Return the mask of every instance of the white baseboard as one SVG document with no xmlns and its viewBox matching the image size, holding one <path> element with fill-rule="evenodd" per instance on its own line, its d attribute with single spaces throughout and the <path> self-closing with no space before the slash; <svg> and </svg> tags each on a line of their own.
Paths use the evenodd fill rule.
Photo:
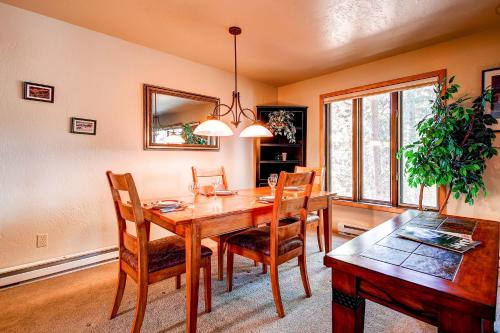
<svg viewBox="0 0 500 333">
<path fill-rule="evenodd" d="M 0 269 L 0 288 L 8 287 L 19 284 L 67 273 L 114 260 L 118 258 L 118 248 L 114 246 L 90 251 L 37 262 L 8 268 Z"/>
</svg>

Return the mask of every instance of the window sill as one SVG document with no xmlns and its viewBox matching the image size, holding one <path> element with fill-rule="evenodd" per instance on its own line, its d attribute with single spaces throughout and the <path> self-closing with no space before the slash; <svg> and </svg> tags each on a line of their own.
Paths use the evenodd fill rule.
<svg viewBox="0 0 500 333">
<path fill-rule="evenodd" d="M 408 208 L 396 207 L 389 206 L 385 205 L 375 204 L 371 203 L 355 202 L 347 200 L 337 199 L 332 200 L 332 205 L 346 206 L 351 207 L 368 209 L 378 211 L 382 211 L 400 214 L 405 212 Z"/>
</svg>

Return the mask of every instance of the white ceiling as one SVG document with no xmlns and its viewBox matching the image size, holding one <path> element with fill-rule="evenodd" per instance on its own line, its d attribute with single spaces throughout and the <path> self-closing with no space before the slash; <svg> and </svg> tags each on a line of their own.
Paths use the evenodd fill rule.
<svg viewBox="0 0 500 333">
<path fill-rule="evenodd" d="M 496 25 L 500 27 L 500 15 L 496 13 L 500 0 L 215 0 L 43 0 L 0 0 L 7 3 L 165 52 L 230 71 L 233 65 L 232 37 L 226 32 L 230 25 L 240 25 L 244 32 L 238 39 L 239 74 L 275 85 L 281 85 L 298 81 L 350 66 L 413 49 Z"/>
</svg>

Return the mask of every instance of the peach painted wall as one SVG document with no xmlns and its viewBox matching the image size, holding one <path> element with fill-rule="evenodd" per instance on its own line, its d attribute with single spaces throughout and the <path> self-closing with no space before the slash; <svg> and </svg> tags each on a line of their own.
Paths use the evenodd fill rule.
<svg viewBox="0 0 500 333">
<path fill-rule="evenodd" d="M 489 68 L 500 67 L 500 29 L 496 28 L 420 49 L 343 70 L 278 88 L 278 98 L 280 102 L 308 105 L 308 141 L 307 160 L 309 165 L 313 166 L 319 164 L 319 98 L 320 94 L 358 86 L 446 68 L 449 74 L 456 74 L 456 81 L 462 85 L 462 91 L 475 95 L 479 94 L 481 89 L 481 71 Z M 489 162 L 485 177 L 486 185 L 489 191 L 489 195 L 486 199 L 481 196 L 474 206 L 470 207 L 461 201 L 451 200 L 448 209 L 448 213 L 488 219 L 500 220 L 500 157 L 497 156 Z M 362 220 L 365 215 L 371 221 L 381 214 L 374 212 L 364 212 L 355 218 Z M 343 207 L 337 207 L 334 215 L 344 219 L 348 211 Z M 496 140 L 496 146 L 500 146 L 500 134 Z M 378 221 L 382 221 L 387 217 L 383 215 Z"/>
<path fill-rule="evenodd" d="M 148 83 L 218 97 L 224 102 L 230 98 L 233 87 L 232 73 L 186 60 L 0 3 L 0 186 L 1 190 L 0 211 L 0 268 L 4 268 L 70 254 L 116 245 L 116 224 L 105 171 L 130 172 L 134 175 L 140 194 L 144 198 L 188 193 L 191 165 L 206 166 L 225 165 L 231 186 L 235 188 L 251 187 L 254 183 L 253 145 L 251 140 L 237 137 L 222 138 L 220 152 L 178 151 L 143 151 L 143 114 L 142 83 Z M 246 79 L 239 78 L 243 104 L 251 107 L 276 100 L 277 88 Z M 30 81 L 55 86 L 55 104 L 22 100 L 21 81 Z M 69 134 L 69 126 L 72 115 L 97 120 L 97 136 Z M 48 233 L 48 248 L 35 248 L 35 240 L 38 233 Z"/>
</svg>

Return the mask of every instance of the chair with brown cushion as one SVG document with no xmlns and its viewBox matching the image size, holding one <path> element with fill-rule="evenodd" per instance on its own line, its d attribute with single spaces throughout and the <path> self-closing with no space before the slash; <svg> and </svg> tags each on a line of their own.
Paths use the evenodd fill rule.
<svg viewBox="0 0 500 333">
<path fill-rule="evenodd" d="M 227 239 L 228 248 L 227 263 L 227 290 L 232 291 L 232 284 L 234 253 L 243 256 L 269 266 L 273 295 L 277 312 L 280 317 L 285 316 L 281 298 L 278 273 L 278 266 L 293 258 L 298 257 L 303 286 L 307 297 L 312 296 L 308 278 L 306 264 L 306 226 L 308 201 L 310 196 L 315 176 L 315 171 L 304 173 L 291 173 L 281 172 L 276 190 L 271 223 L 269 226 L 249 229 Z M 296 192 L 290 197 L 283 197 L 284 186 L 304 186 L 304 191 Z"/>
<path fill-rule="evenodd" d="M 205 169 L 199 168 L 192 166 L 192 174 L 193 182 L 199 184 L 200 182 L 200 178 L 212 178 L 219 177 L 221 178 L 221 182 L 220 186 L 225 190 L 229 189 L 226 175 L 225 170 L 223 166 L 217 168 Z M 230 236 L 236 234 L 237 232 L 215 236 L 210 238 L 216 242 L 217 242 L 217 249 L 218 271 L 218 280 L 223 280 L 223 276 L 224 256 L 226 245 L 226 239 Z"/>
<path fill-rule="evenodd" d="M 318 245 L 320 252 L 323 252 L 324 247 L 323 246 L 323 217 L 320 211 L 310 212 L 307 219 L 307 224 L 316 224 L 316 229 L 317 239 Z M 314 186 L 315 185 L 319 186 L 319 189 L 322 190 L 324 189 L 324 167 L 316 168 L 311 167 L 295 166 L 295 172 L 309 172 L 314 171 L 316 175 L 314 182 Z"/>
<path fill-rule="evenodd" d="M 118 223 L 119 258 L 118 284 L 112 310 L 110 316 L 110 320 L 116 316 L 122 299 L 128 274 L 137 284 L 137 296 L 135 314 L 130 332 L 140 332 L 147 302 L 148 285 L 176 276 L 176 288 L 180 289 L 180 275 L 185 272 L 185 247 L 183 238 L 176 236 L 172 236 L 150 241 L 150 222 L 144 219 L 141 203 L 131 174 L 117 174 L 107 171 L 106 173 L 111 191 Z M 209 248 L 202 246 L 201 255 L 201 264 L 204 269 L 205 299 L 205 312 L 211 312 L 211 267 L 210 263 L 212 252 Z M 126 220 L 135 223 L 136 236 L 132 236 L 127 230 Z M 128 193 L 129 203 L 123 203 L 119 191 Z"/>
</svg>

